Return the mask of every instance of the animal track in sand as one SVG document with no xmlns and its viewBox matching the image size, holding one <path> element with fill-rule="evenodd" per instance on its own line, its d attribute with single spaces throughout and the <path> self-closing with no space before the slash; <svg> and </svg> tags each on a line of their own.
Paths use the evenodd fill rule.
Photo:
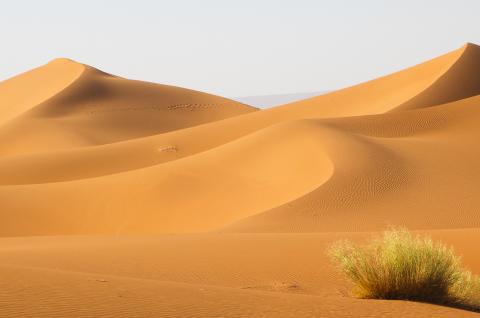
<svg viewBox="0 0 480 318">
<path fill-rule="evenodd" d="M 175 146 L 163 146 L 165 147 L 160 147 L 158 150 L 158 151 L 163 152 L 177 152 L 178 150 L 179 149 Z"/>
<path fill-rule="evenodd" d="M 189 104 L 191 103 L 187 103 L 185 104 L 176 104 L 168 106 L 167 109 L 172 110 L 185 110 L 192 111 L 197 110 L 208 109 L 216 107 L 228 105 L 226 103 L 224 104 L 218 104 L 208 103 L 210 104 L 195 103 Z"/>
<path fill-rule="evenodd" d="M 274 282 L 268 285 L 250 286 L 244 286 L 240 288 L 243 289 L 251 289 L 266 290 L 270 291 L 287 292 L 298 292 L 302 289 L 301 288 L 299 284 L 295 282 Z"/>
<path fill-rule="evenodd" d="M 139 106 L 123 106 L 115 107 L 101 108 L 101 105 L 87 105 L 86 108 L 90 108 L 90 110 L 85 111 L 87 115 L 93 115 L 101 113 L 121 112 L 130 111 L 151 111 L 176 110 L 195 111 L 211 109 L 218 107 L 228 106 L 228 103 L 216 104 L 187 103 L 183 104 L 177 104 L 169 105 L 166 107 L 157 105 Z M 96 107 L 98 109 L 91 109 Z"/>
</svg>

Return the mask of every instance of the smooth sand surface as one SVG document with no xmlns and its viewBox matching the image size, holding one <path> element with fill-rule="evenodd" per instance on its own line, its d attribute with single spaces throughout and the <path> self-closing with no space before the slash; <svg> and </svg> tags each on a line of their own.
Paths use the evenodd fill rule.
<svg viewBox="0 0 480 318">
<path fill-rule="evenodd" d="M 88 236 L 4 238 L 0 249 L 2 284 L 0 292 L 1 317 L 333 317 L 478 317 L 476 313 L 441 306 L 401 301 L 360 300 L 349 296 L 349 286 L 329 264 L 324 251 L 329 243 L 340 238 L 349 238 L 360 241 L 371 234 L 366 233 L 350 234 L 346 233 L 328 234 L 209 234 L 149 236 Z M 464 255 L 464 263 L 474 270 L 480 270 L 480 263 L 471 241 L 480 240 L 480 230 L 430 231 L 437 240 L 455 245 L 458 253 Z"/>
<path fill-rule="evenodd" d="M 480 237 L 480 152 L 477 147 L 480 133 L 480 47 L 469 43 L 458 50 L 394 74 L 331 93 L 263 110 L 220 97 L 181 88 L 124 79 L 63 58 L 0 83 L 0 270 L 2 281 L 0 292 L 0 317 L 470 317 L 478 314 L 446 307 L 400 301 L 358 300 L 348 294 L 348 285 L 325 257 L 325 247 L 336 239 L 349 238 L 360 241 L 394 224 L 425 232 L 453 246 L 462 255 L 466 267 L 480 274 L 480 261 L 475 243 Z"/>
</svg>

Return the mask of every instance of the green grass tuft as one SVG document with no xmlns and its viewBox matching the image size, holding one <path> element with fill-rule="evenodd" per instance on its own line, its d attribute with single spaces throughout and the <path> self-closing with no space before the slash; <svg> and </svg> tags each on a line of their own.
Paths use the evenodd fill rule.
<svg viewBox="0 0 480 318">
<path fill-rule="evenodd" d="M 461 268 L 460 259 L 452 249 L 440 243 L 436 243 L 426 236 L 414 235 L 404 229 L 386 230 L 381 237 L 374 239 L 366 245 L 360 246 L 347 241 L 341 241 L 333 244 L 329 250 L 329 254 L 345 275 L 355 286 L 354 293 L 361 298 L 408 300 L 450 305 L 475 310 L 480 309 L 480 278 Z"/>
</svg>

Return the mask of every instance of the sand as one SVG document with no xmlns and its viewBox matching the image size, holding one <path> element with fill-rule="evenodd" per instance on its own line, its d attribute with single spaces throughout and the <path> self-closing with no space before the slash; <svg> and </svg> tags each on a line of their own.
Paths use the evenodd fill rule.
<svg viewBox="0 0 480 318">
<path fill-rule="evenodd" d="M 478 149 L 480 105 L 480 47 L 470 43 L 455 51 L 397 73 L 334 92 L 263 110 L 220 97 L 186 89 L 120 78 L 70 60 L 60 59 L 0 83 L 0 272 L 2 277 L 0 317 L 433 317 L 474 317 L 472 312 L 440 306 L 401 301 L 356 300 L 348 293 L 349 286 L 325 257 L 325 246 L 342 237 L 361 241 L 393 224 L 424 232 L 455 247 L 467 267 L 480 274 L 480 262 L 474 241 L 480 238 L 480 174 Z"/>
</svg>

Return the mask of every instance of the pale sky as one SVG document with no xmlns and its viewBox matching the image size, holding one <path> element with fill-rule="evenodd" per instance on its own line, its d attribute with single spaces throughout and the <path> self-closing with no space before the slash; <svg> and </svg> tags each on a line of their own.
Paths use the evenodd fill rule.
<svg viewBox="0 0 480 318">
<path fill-rule="evenodd" d="M 460 47 L 466 42 L 480 43 L 480 0 L 405 0 L 401 1 L 375 0 L 297 0 L 293 1 L 271 0 L 171 0 L 167 1 L 77 0 L 0 0 L 0 81 L 42 64 L 56 57 L 67 57 L 114 74 L 130 78 L 180 86 L 230 97 L 333 90 L 377 77 L 418 63 Z"/>
</svg>

